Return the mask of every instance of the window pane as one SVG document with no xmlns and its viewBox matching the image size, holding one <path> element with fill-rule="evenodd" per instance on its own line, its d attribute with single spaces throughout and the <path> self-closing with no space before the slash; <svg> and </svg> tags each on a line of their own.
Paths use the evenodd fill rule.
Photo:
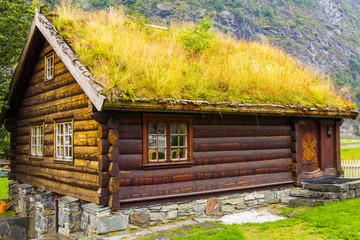
<svg viewBox="0 0 360 240">
<path fill-rule="evenodd" d="M 186 158 L 186 148 L 180 148 L 179 151 L 179 155 L 180 159 L 182 159 Z"/>
<path fill-rule="evenodd" d="M 157 160 L 158 158 L 158 153 L 156 149 L 150 149 L 149 152 L 149 159 L 152 160 Z"/>
<path fill-rule="evenodd" d="M 171 124 L 170 126 L 171 130 L 171 134 L 178 134 L 178 124 Z"/>
<path fill-rule="evenodd" d="M 180 145 L 181 146 L 186 146 L 186 136 L 181 136 L 183 135 L 179 136 L 179 138 L 180 140 L 179 139 Z"/>
<path fill-rule="evenodd" d="M 157 126 L 157 134 L 165 134 L 166 132 L 166 124 L 164 123 L 159 123 Z"/>
<path fill-rule="evenodd" d="M 150 134 L 156 134 L 156 125 L 158 124 L 154 123 L 149 123 L 149 131 L 148 129 L 149 133 Z"/>
<path fill-rule="evenodd" d="M 157 147 L 156 138 L 156 134 L 154 137 L 154 135 L 150 135 L 152 136 L 149 136 L 149 147 Z"/>
<path fill-rule="evenodd" d="M 179 146 L 178 135 L 174 135 L 176 136 L 171 136 L 171 147 L 175 146 Z"/>
<path fill-rule="evenodd" d="M 164 136 L 158 136 L 158 146 L 161 147 L 165 147 L 166 145 L 166 137 Z"/>
<path fill-rule="evenodd" d="M 165 160 L 166 158 L 166 151 L 165 150 L 167 149 L 159 149 L 158 152 L 158 159 L 161 160 Z"/>
<path fill-rule="evenodd" d="M 179 149 L 177 148 L 173 149 L 175 148 L 172 148 L 171 153 L 171 158 L 174 159 L 178 159 L 179 157 Z"/>
<path fill-rule="evenodd" d="M 185 123 L 181 123 L 180 125 L 179 123 L 179 133 L 182 134 L 186 134 L 186 124 Z"/>
</svg>

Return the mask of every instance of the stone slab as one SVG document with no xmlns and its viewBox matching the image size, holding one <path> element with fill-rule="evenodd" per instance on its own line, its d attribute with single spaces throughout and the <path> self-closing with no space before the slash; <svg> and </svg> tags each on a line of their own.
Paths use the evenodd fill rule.
<svg viewBox="0 0 360 240">
<path fill-rule="evenodd" d="M 199 223 L 196 221 L 190 220 L 186 220 L 188 221 L 181 221 L 176 223 L 176 225 L 180 226 L 187 225 L 191 225 Z"/>
<path fill-rule="evenodd" d="M 154 231 L 158 233 L 162 233 L 166 231 L 172 230 L 178 228 L 178 226 L 174 224 L 170 224 L 172 225 L 165 225 L 161 226 L 151 227 L 151 231 Z"/>
<path fill-rule="evenodd" d="M 104 217 L 98 218 L 98 233 L 101 234 L 117 231 L 128 229 L 127 228 L 129 220 L 129 216 L 123 215 L 113 215 L 115 216 L 108 217 Z"/>
<path fill-rule="evenodd" d="M 210 218 L 206 217 L 208 218 L 192 218 L 193 220 L 199 223 L 208 222 L 216 222 L 220 221 L 220 219 Z"/>
</svg>

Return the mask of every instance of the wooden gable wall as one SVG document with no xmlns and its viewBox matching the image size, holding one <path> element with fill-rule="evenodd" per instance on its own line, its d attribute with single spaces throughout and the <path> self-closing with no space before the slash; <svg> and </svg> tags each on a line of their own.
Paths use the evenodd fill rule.
<svg viewBox="0 0 360 240">
<path fill-rule="evenodd" d="M 92 119 L 89 109 L 89 99 L 56 54 L 55 55 L 55 79 L 45 82 L 44 63 L 45 61 L 44 54 L 52 50 L 51 46 L 42 38 L 43 43 L 39 54 L 36 59 L 31 59 L 36 63 L 31 75 L 24 85 L 26 88 L 24 96 L 19 96 L 22 100 L 20 105 L 12 115 L 16 117 L 16 131 L 12 133 L 12 172 L 11 176 L 15 177 L 17 181 L 28 183 L 38 187 L 42 186 L 54 192 L 79 198 L 83 200 L 97 202 L 98 178 L 97 148 L 98 126 L 96 121 Z M 63 162 L 54 160 L 54 121 L 63 118 L 72 118 L 74 122 L 73 127 L 73 152 L 74 150 L 73 162 Z M 44 123 L 44 147 L 43 158 L 35 158 L 30 156 L 30 125 Z"/>
</svg>

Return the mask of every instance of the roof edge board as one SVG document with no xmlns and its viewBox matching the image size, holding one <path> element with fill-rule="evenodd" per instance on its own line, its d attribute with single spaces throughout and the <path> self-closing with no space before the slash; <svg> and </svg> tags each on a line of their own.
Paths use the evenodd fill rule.
<svg viewBox="0 0 360 240">
<path fill-rule="evenodd" d="M 101 91 L 101 87 L 94 82 L 94 76 L 90 73 L 88 69 L 81 64 L 79 59 L 76 56 L 74 52 L 64 39 L 60 35 L 58 31 L 55 27 L 44 15 L 40 13 L 36 9 L 35 14 L 35 23 L 37 27 L 64 64 L 83 90 L 97 110 L 100 111 L 102 110 L 105 99 L 105 97 L 99 93 Z"/>
<path fill-rule="evenodd" d="M 305 107 L 287 106 L 268 104 L 250 104 L 222 103 L 202 101 L 189 101 L 185 100 L 181 101 L 162 101 L 162 102 L 151 100 L 144 101 L 134 102 L 126 101 L 114 103 L 105 102 L 102 110 L 113 110 L 136 111 L 158 111 L 189 112 L 210 113 L 218 112 L 222 113 L 251 114 L 249 115 L 258 114 L 263 115 L 284 116 L 307 117 L 338 118 L 349 118 L 356 119 L 359 113 L 359 110 L 341 109 L 337 109 L 327 108 L 325 109 Z"/>
</svg>

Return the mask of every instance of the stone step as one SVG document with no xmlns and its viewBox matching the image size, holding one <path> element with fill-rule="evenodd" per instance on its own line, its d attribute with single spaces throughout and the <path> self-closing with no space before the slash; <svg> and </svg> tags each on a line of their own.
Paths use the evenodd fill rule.
<svg viewBox="0 0 360 240">
<path fill-rule="evenodd" d="M 340 197 L 340 193 L 336 192 L 321 192 L 304 189 L 305 190 L 291 190 L 290 192 L 290 196 L 293 197 L 314 198 L 315 199 L 339 199 Z"/>
<path fill-rule="evenodd" d="M 304 190 L 305 189 L 322 192 L 345 192 L 349 190 L 349 184 L 327 184 L 309 183 L 304 183 L 303 186 Z"/>
<path fill-rule="evenodd" d="M 290 205 L 301 206 L 312 206 L 323 205 L 327 203 L 332 202 L 339 201 L 336 199 L 315 199 L 311 198 L 295 197 L 290 197 L 289 199 L 289 203 Z"/>
</svg>

